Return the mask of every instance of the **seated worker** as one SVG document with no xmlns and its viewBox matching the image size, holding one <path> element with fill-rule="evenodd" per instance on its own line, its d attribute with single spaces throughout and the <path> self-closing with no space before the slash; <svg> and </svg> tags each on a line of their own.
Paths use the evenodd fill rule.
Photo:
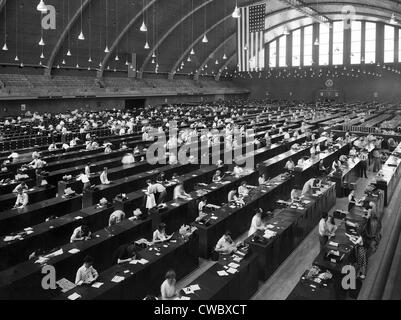
<svg viewBox="0 0 401 320">
<path fill-rule="evenodd" d="M 215 249 L 216 252 L 226 254 L 230 254 L 236 251 L 237 250 L 237 246 L 231 237 L 231 233 L 228 231 L 225 232 L 225 233 L 220 239 L 217 243 Z"/>
<path fill-rule="evenodd" d="M 73 233 L 70 239 L 70 241 L 71 243 L 79 241 L 83 241 L 91 239 L 91 232 L 88 226 L 88 225 L 85 224 L 81 226 L 76 228 Z"/>
<path fill-rule="evenodd" d="M 93 267 L 93 258 L 89 256 L 88 256 L 84 258 L 84 263 L 78 270 L 76 274 L 75 283 L 75 284 L 79 286 L 85 284 L 90 284 L 94 282 L 99 277 L 98 273 Z"/>
<path fill-rule="evenodd" d="M 119 247 L 116 251 L 114 258 L 114 260 L 117 264 L 121 264 L 132 261 L 137 259 L 137 251 L 134 243 L 129 243 L 128 244 L 124 244 Z"/>
<path fill-rule="evenodd" d="M 162 223 L 161 223 L 158 228 L 158 229 L 155 230 L 153 234 L 153 243 L 161 243 L 169 240 L 171 237 L 166 234 L 166 224 Z"/>
<path fill-rule="evenodd" d="M 118 224 L 124 220 L 126 215 L 125 214 L 122 210 L 116 210 L 110 215 L 109 220 L 109 226 L 115 225 Z"/>
</svg>

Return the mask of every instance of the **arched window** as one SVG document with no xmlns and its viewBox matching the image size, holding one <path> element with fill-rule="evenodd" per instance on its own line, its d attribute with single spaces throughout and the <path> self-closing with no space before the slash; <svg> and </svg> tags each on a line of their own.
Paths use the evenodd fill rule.
<svg viewBox="0 0 401 320">
<path fill-rule="evenodd" d="M 387 25 L 385 25 L 384 30 L 384 63 L 393 63 L 395 55 L 394 54 L 395 41 L 394 43 L 395 36 L 395 32 L 394 27 Z"/>
<path fill-rule="evenodd" d="M 344 44 L 344 25 L 343 21 L 337 21 L 333 23 L 333 64 L 336 65 L 341 65 L 343 64 Z"/>
<path fill-rule="evenodd" d="M 319 49 L 319 65 L 329 65 L 330 37 L 330 29 L 328 24 L 320 24 L 319 33 L 319 44 L 320 42 Z"/>
<path fill-rule="evenodd" d="M 362 22 L 358 21 L 352 21 L 351 28 L 351 64 L 360 64 L 361 62 L 361 49 L 362 29 Z"/>
<path fill-rule="evenodd" d="M 312 26 L 308 26 L 304 28 L 304 61 L 303 65 L 306 66 L 311 66 L 313 62 L 313 57 L 312 53 L 313 45 L 313 28 Z"/>
<path fill-rule="evenodd" d="M 286 67 L 286 48 L 287 48 L 286 44 L 287 40 L 287 36 L 283 36 L 279 38 L 279 67 Z"/>
<path fill-rule="evenodd" d="M 292 66 L 297 67 L 301 66 L 300 65 L 301 59 L 301 29 L 296 29 L 292 34 Z"/>
<path fill-rule="evenodd" d="M 376 23 L 366 22 L 365 25 L 365 52 L 364 54 L 365 58 L 365 63 L 368 64 L 372 64 L 376 63 Z"/>
<path fill-rule="evenodd" d="M 277 53 L 277 41 L 275 40 L 271 42 L 270 41 L 269 48 L 269 67 L 274 68 L 272 67 L 277 67 L 277 59 L 276 61 Z"/>
</svg>

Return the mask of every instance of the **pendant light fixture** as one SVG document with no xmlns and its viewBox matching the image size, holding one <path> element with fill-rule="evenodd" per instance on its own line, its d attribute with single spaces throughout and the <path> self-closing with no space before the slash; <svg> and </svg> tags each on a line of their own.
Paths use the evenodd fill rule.
<svg viewBox="0 0 401 320">
<path fill-rule="evenodd" d="M 145 23 L 145 12 L 147 11 L 144 11 L 143 18 L 143 22 L 140 28 L 141 33 L 142 32 L 146 32 L 148 31 L 147 27 Z M 142 0 L 143 4 L 142 8 L 144 9 L 145 7 L 145 1 L 143 0 L 143 2 Z"/>
<path fill-rule="evenodd" d="M 234 10 L 232 14 L 232 17 L 235 19 L 239 19 L 241 16 L 240 9 L 238 8 L 238 4 L 236 0 L 236 5 Z"/>
<path fill-rule="evenodd" d="M 37 6 L 37 11 L 39 11 L 43 13 L 46 13 L 48 11 L 47 8 L 47 7 L 43 0 L 40 0 L 39 4 Z"/>
</svg>

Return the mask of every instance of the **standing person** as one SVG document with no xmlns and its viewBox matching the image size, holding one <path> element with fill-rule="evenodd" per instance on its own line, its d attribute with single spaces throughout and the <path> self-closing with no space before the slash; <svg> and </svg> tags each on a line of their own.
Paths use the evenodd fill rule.
<svg viewBox="0 0 401 320">
<path fill-rule="evenodd" d="M 373 172 L 378 172 L 380 170 L 381 166 L 381 155 L 379 151 L 377 149 L 373 151 Z"/>
<path fill-rule="evenodd" d="M 361 153 L 359 157 L 361 161 L 360 170 L 360 177 L 363 178 L 369 178 L 367 177 L 368 159 L 368 154 L 366 150 L 364 148 Z"/>
<path fill-rule="evenodd" d="M 109 185 L 110 183 L 110 181 L 108 179 L 108 168 L 106 167 L 104 167 L 103 171 L 100 176 L 100 178 L 101 184 L 105 185 Z"/>
<path fill-rule="evenodd" d="M 330 233 L 327 224 L 328 218 L 328 214 L 327 212 L 323 212 L 322 215 L 322 217 L 319 223 L 319 234 L 320 250 L 322 250 L 328 241 Z"/>
<path fill-rule="evenodd" d="M 349 202 L 348 207 L 348 212 L 350 212 L 356 205 L 357 201 L 355 197 L 355 190 L 351 190 L 351 191 L 348 197 Z"/>
<path fill-rule="evenodd" d="M 250 236 L 257 232 L 258 230 L 263 231 L 266 229 L 265 223 L 264 221 L 266 217 L 266 215 L 260 208 L 256 210 L 256 213 L 252 219 L 251 226 L 248 233 L 248 236 Z"/>
<path fill-rule="evenodd" d="M 156 207 L 156 203 L 155 196 L 156 191 L 154 186 L 151 180 L 147 180 L 147 183 L 148 187 L 146 193 L 146 203 L 145 205 L 146 209 L 150 210 L 155 207 Z"/>
</svg>

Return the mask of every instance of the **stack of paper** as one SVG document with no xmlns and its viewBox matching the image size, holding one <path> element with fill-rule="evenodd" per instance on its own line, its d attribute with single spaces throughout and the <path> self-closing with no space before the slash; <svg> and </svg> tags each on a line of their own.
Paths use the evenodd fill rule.
<svg viewBox="0 0 401 320">
<path fill-rule="evenodd" d="M 228 276 L 229 275 L 226 271 L 222 270 L 223 271 L 219 271 L 216 273 L 220 276 Z"/>
<path fill-rule="evenodd" d="M 68 251 L 70 254 L 75 254 L 79 252 L 80 252 L 80 250 L 76 248 L 74 248 Z"/>
<path fill-rule="evenodd" d="M 237 271 L 237 269 L 231 268 L 230 268 L 226 271 L 231 274 L 235 274 Z"/>
<path fill-rule="evenodd" d="M 104 284 L 100 282 L 94 282 L 96 283 L 92 284 L 92 287 L 95 288 L 99 288 Z"/>
<path fill-rule="evenodd" d="M 118 283 L 124 280 L 125 278 L 121 276 L 116 276 L 118 275 L 114 276 L 112 280 L 110 281 L 117 283 Z"/>
<path fill-rule="evenodd" d="M 69 296 L 68 297 L 69 300 L 76 300 L 82 297 L 77 293 L 74 293 Z"/>
<path fill-rule="evenodd" d="M 147 264 L 149 261 L 143 258 L 139 260 L 138 259 L 138 263 L 142 264 L 143 265 Z"/>
</svg>

